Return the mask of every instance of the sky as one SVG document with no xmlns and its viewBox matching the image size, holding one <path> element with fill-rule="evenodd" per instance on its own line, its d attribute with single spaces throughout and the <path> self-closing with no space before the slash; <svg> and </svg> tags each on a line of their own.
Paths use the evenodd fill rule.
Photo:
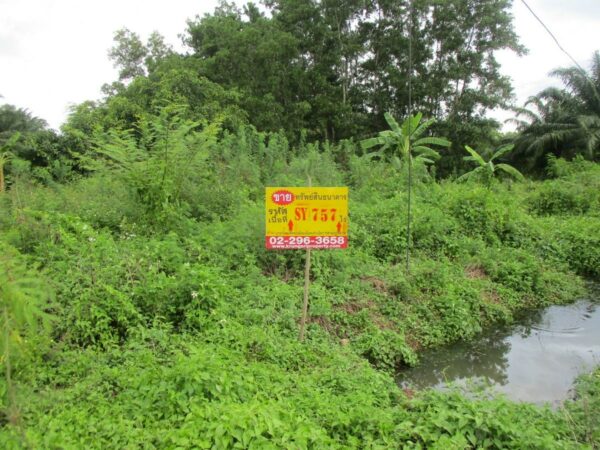
<svg viewBox="0 0 600 450">
<path fill-rule="evenodd" d="M 186 20 L 213 10 L 218 0 L 98 0 L 0 0 L 0 96 L 0 103 L 8 103 L 28 109 L 33 115 L 45 119 L 51 127 L 57 129 L 67 116 L 70 105 L 101 98 L 100 87 L 117 79 L 117 72 L 107 57 L 115 30 L 126 27 L 137 33 L 144 39 L 155 29 L 177 50 L 183 50 L 179 35 L 186 29 Z M 560 86 L 560 82 L 547 76 L 552 69 L 572 65 L 570 59 L 562 53 L 548 34 L 519 0 L 514 0 L 513 9 L 515 30 L 529 51 L 526 56 L 518 57 L 511 52 L 503 51 L 497 55 L 504 74 L 511 75 L 518 105 L 547 86 Z M 561 44 L 583 67 L 588 68 L 592 53 L 600 47 L 600 0 L 527 0 L 529 4 L 555 35 Z M 491 115 L 502 121 L 512 115 L 507 112 L 497 111 Z"/>
</svg>

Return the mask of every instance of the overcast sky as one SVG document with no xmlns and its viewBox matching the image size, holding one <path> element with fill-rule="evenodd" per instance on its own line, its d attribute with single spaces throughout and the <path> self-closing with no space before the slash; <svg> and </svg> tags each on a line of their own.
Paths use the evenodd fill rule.
<svg viewBox="0 0 600 450">
<path fill-rule="evenodd" d="M 100 1 L 66 0 L 0 0 L 0 93 L 3 97 L 0 101 L 26 108 L 35 115 L 48 121 L 51 127 L 58 128 L 65 119 L 69 105 L 99 98 L 102 84 L 116 80 L 116 72 L 107 56 L 115 30 L 126 27 L 145 38 L 156 29 L 177 49 L 181 49 L 179 36 L 185 29 L 186 20 L 213 10 L 218 0 L 104 0 Z M 558 81 L 546 76 L 553 68 L 572 65 L 570 60 L 558 48 L 546 32 L 519 0 L 515 0 L 513 9 L 516 30 L 522 42 L 529 50 L 529 54 L 520 58 L 507 51 L 499 55 L 503 72 L 511 76 L 519 104 L 548 85 L 561 85 Z M 587 70 L 593 50 L 600 49 L 600 0 L 528 0 L 529 4 L 555 34 L 561 44 Z M 506 113 L 495 113 L 495 117 L 503 119 L 511 115 Z"/>
</svg>

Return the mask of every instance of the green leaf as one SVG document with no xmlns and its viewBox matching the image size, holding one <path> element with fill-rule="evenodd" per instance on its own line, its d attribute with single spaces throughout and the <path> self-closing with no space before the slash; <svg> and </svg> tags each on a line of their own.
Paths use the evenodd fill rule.
<svg viewBox="0 0 600 450">
<path fill-rule="evenodd" d="M 514 148 L 514 144 L 508 144 L 501 146 L 494 154 L 490 159 L 490 161 L 493 161 L 494 159 L 502 157 L 504 155 L 509 152 Z"/>
<path fill-rule="evenodd" d="M 475 175 L 485 170 L 485 164 L 484 166 L 480 166 L 473 170 L 464 174 L 457 179 L 456 181 L 458 182 L 462 182 L 466 181 Z"/>
<path fill-rule="evenodd" d="M 397 122 L 389 112 L 384 113 L 384 117 L 390 128 L 394 133 L 398 134 L 402 134 L 402 131 L 400 127 Z"/>
<path fill-rule="evenodd" d="M 402 125 L 402 134 L 405 136 L 412 136 L 418 127 L 422 117 L 422 113 L 418 113 L 417 115 L 407 118 Z"/>
<path fill-rule="evenodd" d="M 383 140 L 379 137 L 375 137 L 373 138 L 366 139 L 360 142 L 361 146 L 364 150 L 371 148 L 377 145 L 381 145 Z"/>
<path fill-rule="evenodd" d="M 21 133 L 19 131 L 15 131 L 6 142 L 3 147 L 7 149 L 11 149 L 17 142 L 20 138 L 21 137 Z"/>
<path fill-rule="evenodd" d="M 465 144 L 465 149 L 469 152 L 475 161 L 482 166 L 485 166 L 486 164 L 485 160 L 473 149 L 470 147 L 466 145 Z"/>
<path fill-rule="evenodd" d="M 451 144 L 451 142 L 444 138 L 431 137 L 427 137 L 425 138 L 421 138 L 414 142 L 414 145 L 437 145 L 445 147 L 449 147 Z"/>
<path fill-rule="evenodd" d="M 434 119 L 429 119 L 418 126 L 414 132 L 413 132 L 411 137 L 416 138 L 417 138 L 421 135 L 432 125 L 437 121 Z"/>
<path fill-rule="evenodd" d="M 439 153 L 436 151 L 428 147 L 422 146 L 418 146 L 413 148 L 414 152 L 420 155 L 422 155 L 427 156 L 434 159 L 439 159 L 440 157 Z"/>
<path fill-rule="evenodd" d="M 521 180 L 519 181 L 524 181 L 524 177 L 518 170 L 511 166 L 507 164 L 498 164 L 497 163 L 496 168 L 500 169 L 514 177 L 516 179 Z"/>
<path fill-rule="evenodd" d="M 373 152 L 363 155 L 363 157 L 367 160 L 371 160 L 375 157 L 381 157 L 382 155 L 382 150 L 377 151 Z"/>
</svg>

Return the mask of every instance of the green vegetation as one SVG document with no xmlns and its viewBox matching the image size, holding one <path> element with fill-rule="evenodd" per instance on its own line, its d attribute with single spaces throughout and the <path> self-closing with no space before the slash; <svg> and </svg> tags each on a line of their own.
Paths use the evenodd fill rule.
<svg viewBox="0 0 600 450">
<path fill-rule="evenodd" d="M 15 132 L 4 144 L 0 146 L 0 192 L 5 192 L 5 176 L 4 169 L 7 164 L 10 160 L 11 156 L 10 150 L 16 143 L 20 137 L 20 132 Z"/>
<path fill-rule="evenodd" d="M 55 318 L 48 340 L 33 328 L 20 325 L 18 342 L 24 343 L 12 365 L 13 401 L 6 393 L 5 406 L 16 405 L 0 434 L 3 446 L 121 448 L 146 443 L 157 448 L 197 447 L 270 447 L 323 448 L 464 445 L 545 448 L 596 439 L 581 403 L 569 415 L 501 400 L 466 400 L 458 394 L 423 393 L 409 400 L 388 375 L 403 366 L 417 364 L 420 349 L 474 337 L 491 323 L 510 322 L 519 310 L 572 300 L 583 292 L 581 276 L 599 276 L 600 170 L 595 164 L 572 166 L 557 160 L 567 173 L 543 182 L 484 186 L 433 181 L 422 163 L 415 160 L 414 222 L 411 231 L 413 264 L 410 275 L 402 268 L 407 236 L 401 213 L 408 200 L 403 187 L 408 174 L 380 161 L 351 156 L 345 171 L 334 161 L 342 146 L 308 144 L 292 151 L 281 134 L 264 135 L 247 126 L 234 135 L 215 126 L 188 123 L 166 113 L 149 121 L 136 136 L 111 134 L 95 139 L 96 155 L 85 164 L 95 172 L 66 184 L 42 186 L 31 175 L 21 174 L 1 198 L 3 253 L 14 262 L 1 268 L 22 267 L 12 276 L 19 287 L 35 273 L 37 287 L 27 293 L 30 303 Z M 309 325 L 305 344 L 297 341 L 301 297 L 302 252 L 267 252 L 263 247 L 263 186 L 301 183 L 309 160 L 315 185 L 349 184 L 351 188 L 351 248 L 346 251 L 315 251 Z M 51 303 L 45 293 L 55 293 Z"/>
<path fill-rule="evenodd" d="M 566 89 L 547 88 L 529 99 L 526 105 L 532 108 L 517 108 L 517 115 L 526 119 L 516 120 L 520 134 L 516 144 L 516 157 L 520 158 L 528 169 L 542 169 L 547 155 L 551 154 L 557 157 L 572 158 L 577 155 L 583 155 L 589 159 L 598 161 L 600 145 L 600 52 L 596 51 L 592 57 L 591 69 L 588 74 L 576 67 L 562 68 L 553 71 L 551 75 L 560 78 L 566 86 Z"/>
<path fill-rule="evenodd" d="M 407 184 L 407 225 L 406 234 L 407 238 L 406 255 L 406 263 L 407 271 L 410 271 L 410 242 L 411 208 L 412 204 L 411 199 L 413 185 L 412 181 L 413 167 L 413 158 L 419 163 L 432 164 L 441 157 L 439 153 L 427 145 L 434 145 L 448 147 L 452 144 L 445 139 L 434 137 L 421 137 L 436 120 L 432 119 L 421 123 L 422 113 L 406 118 L 401 127 L 389 113 L 383 114 L 390 128 L 391 129 L 380 132 L 378 137 L 368 139 L 361 142 L 362 149 L 369 149 L 376 146 L 380 147 L 378 151 L 371 153 L 368 157 L 385 157 L 387 150 L 391 149 L 391 160 L 395 168 L 401 171 L 402 161 L 406 162 L 408 175 Z"/>
<path fill-rule="evenodd" d="M 119 80 L 104 87 L 105 100 L 75 106 L 61 132 L 48 131 L 43 121 L 16 107 L 0 106 L 0 174 L 6 173 L 5 189 L 0 189 L 0 345 L 3 370 L 0 379 L 0 448 L 170 448 L 341 448 L 598 448 L 599 371 L 581 378 L 575 398 L 557 410 L 482 396 L 468 398 L 457 392 L 403 392 L 392 379 L 396 371 L 418 364 L 420 351 L 476 336 L 489 325 L 511 323 L 523 310 L 572 301 L 585 293 L 585 279 L 600 279 L 600 166 L 597 161 L 594 109 L 577 96 L 590 92 L 568 83 L 574 132 L 552 137 L 553 147 L 522 147 L 534 129 L 523 130 L 516 138 L 515 151 L 484 113 L 509 101 L 510 83 L 501 74 L 493 52 L 503 48 L 523 51 L 512 30 L 508 1 L 477 0 L 411 3 L 272 1 L 263 2 L 269 16 L 250 3 L 242 11 L 224 2 L 213 13 L 189 22 L 186 38 L 191 54 L 177 54 L 155 33 L 145 44 L 134 32 L 118 31 L 110 55 L 120 72 Z M 302 294 L 303 251 L 268 252 L 264 247 L 264 186 L 302 186 L 308 174 L 314 186 L 350 186 L 350 244 L 347 250 L 313 252 L 310 312 L 304 343 L 297 340 Z M 414 33 L 415 116 L 395 121 L 407 113 L 407 49 L 409 34 Z M 456 182 L 470 167 L 463 162 L 464 146 L 478 166 L 469 184 Z M 496 168 L 517 178 L 507 184 Z M 363 152 L 378 145 L 377 158 Z M 402 262 L 410 254 L 410 271 Z"/>
<path fill-rule="evenodd" d="M 499 164 L 494 164 L 494 160 L 501 157 L 511 151 L 515 146 L 511 144 L 507 144 L 502 146 L 494 152 L 487 162 L 484 159 L 479 153 L 467 145 L 465 148 L 470 155 L 464 158 L 466 160 L 473 161 L 479 165 L 471 171 L 464 174 L 456 180 L 460 182 L 472 178 L 479 177 L 481 182 L 482 182 L 489 187 L 494 177 L 499 175 L 501 171 L 515 179 L 522 181 L 524 180 L 523 175 L 516 169 L 508 164 L 501 163 Z"/>
</svg>

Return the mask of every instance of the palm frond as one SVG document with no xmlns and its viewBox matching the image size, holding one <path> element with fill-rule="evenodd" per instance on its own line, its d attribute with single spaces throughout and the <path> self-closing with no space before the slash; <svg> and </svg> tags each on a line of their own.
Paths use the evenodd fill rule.
<svg viewBox="0 0 600 450">
<path fill-rule="evenodd" d="M 15 131 L 2 146 L 2 148 L 9 150 L 14 146 L 21 137 L 21 133 L 19 131 Z"/>
<path fill-rule="evenodd" d="M 517 107 L 513 109 L 513 110 L 518 118 L 519 117 L 523 116 L 528 120 L 531 122 L 538 122 L 542 120 L 539 114 L 532 110 L 524 107 Z"/>
<path fill-rule="evenodd" d="M 9 160 L 13 158 L 15 156 L 10 152 L 7 151 L 1 154 L 0 155 L 0 167 L 6 164 Z"/>
</svg>

